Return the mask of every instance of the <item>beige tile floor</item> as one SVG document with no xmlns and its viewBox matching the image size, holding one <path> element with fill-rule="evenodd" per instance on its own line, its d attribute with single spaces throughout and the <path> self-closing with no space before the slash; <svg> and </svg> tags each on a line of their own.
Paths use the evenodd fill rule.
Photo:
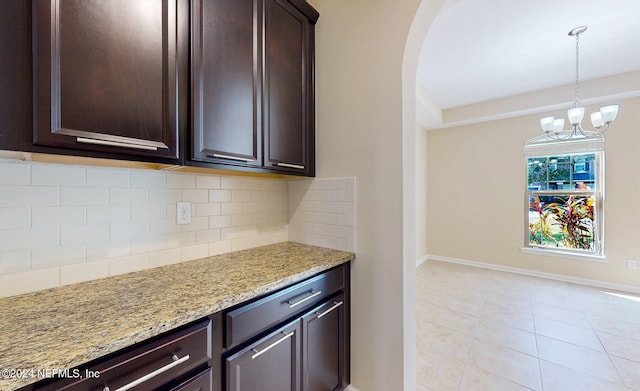
<svg viewBox="0 0 640 391">
<path fill-rule="evenodd" d="M 640 296 L 551 280 L 436 261 L 428 261 L 417 268 L 417 313 L 418 391 L 640 391 Z"/>
</svg>

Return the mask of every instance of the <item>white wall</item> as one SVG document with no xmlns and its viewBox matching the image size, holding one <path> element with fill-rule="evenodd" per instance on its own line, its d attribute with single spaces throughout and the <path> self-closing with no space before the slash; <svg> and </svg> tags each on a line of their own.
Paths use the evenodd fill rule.
<svg viewBox="0 0 640 391">
<path fill-rule="evenodd" d="M 358 184 L 357 201 L 357 257 L 352 270 L 352 385 L 363 391 L 413 390 L 415 386 L 414 354 L 415 350 L 415 218 L 408 218 L 408 213 L 415 213 L 415 193 L 413 189 L 415 177 L 415 66 L 421 41 L 433 15 L 443 1 L 429 1 L 425 27 L 410 34 L 410 29 L 421 1 L 369 0 L 317 0 L 312 2 L 321 14 L 316 29 L 316 108 L 317 172 L 319 177 L 355 176 Z M 410 56 L 405 59 L 405 48 L 410 44 Z M 414 37 L 407 43 L 407 36 Z"/>
<path fill-rule="evenodd" d="M 428 184 L 427 165 L 427 132 L 420 129 L 416 133 L 415 147 L 416 151 L 415 190 L 416 204 L 414 213 L 416 217 L 416 255 L 417 261 L 421 260 L 428 255 L 427 240 L 428 235 L 427 226 L 427 188 Z"/>
<path fill-rule="evenodd" d="M 640 154 L 640 133 L 637 128 L 640 121 L 640 97 L 620 101 L 620 116 L 605 135 L 605 184 L 605 251 L 608 263 L 601 263 L 520 253 L 524 240 L 524 201 L 525 172 L 523 146 L 524 141 L 541 133 L 539 122 L 540 114 L 438 130 L 428 131 L 428 194 L 427 198 L 428 220 L 428 253 L 435 255 L 482 262 L 617 284 L 640 286 L 640 271 L 629 271 L 626 267 L 626 259 L 640 259 L 638 240 L 640 236 L 640 211 L 638 204 L 640 189 L 637 158 Z M 544 114 L 565 117 L 566 112 L 561 110 Z M 587 107 L 586 113 L 594 111 L 598 107 Z"/>
</svg>

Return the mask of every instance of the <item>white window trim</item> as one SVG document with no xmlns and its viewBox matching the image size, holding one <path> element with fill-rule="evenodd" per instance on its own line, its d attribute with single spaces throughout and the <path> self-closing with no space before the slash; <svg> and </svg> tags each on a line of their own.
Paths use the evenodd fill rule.
<svg viewBox="0 0 640 391">
<path fill-rule="evenodd" d="M 596 183 L 598 187 L 595 193 L 599 204 L 596 219 L 598 226 L 596 234 L 598 240 L 599 250 L 595 252 L 588 252 L 574 251 L 570 249 L 558 249 L 551 247 L 539 246 L 528 246 L 529 241 L 528 222 L 529 203 L 528 192 L 525 188 L 525 230 L 524 241 L 525 245 L 521 248 L 521 252 L 531 254 L 578 260 L 606 263 L 607 259 L 605 252 L 605 232 L 604 228 L 605 216 L 605 166 L 604 137 L 600 134 L 559 141 L 551 140 L 545 137 L 537 137 L 526 142 L 524 150 L 525 160 L 525 185 L 528 186 L 528 173 L 527 164 L 528 158 L 542 156 L 586 154 L 591 153 L 597 153 Z"/>
<path fill-rule="evenodd" d="M 556 250 L 552 248 L 532 247 L 521 247 L 521 251 L 522 253 L 560 258 L 571 259 L 576 260 L 596 262 L 601 263 L 608 263 L 608 259 L 604 254 L 600 255 L 594 254 L 582 254 Z"/>
</svg>

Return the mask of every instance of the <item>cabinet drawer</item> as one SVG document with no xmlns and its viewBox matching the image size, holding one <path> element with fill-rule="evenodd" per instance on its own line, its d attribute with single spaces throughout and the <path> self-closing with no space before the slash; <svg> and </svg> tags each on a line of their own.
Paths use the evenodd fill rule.
<svg viewBox="0 0 640 391">
<path fill-rule="evenodd" d="M 137 384 L 135 386 L 125 388 L 133 390 L 150 390 L 176 379 L 205 364 L 211 357 L 211 322 L 207 320 L 159 339 L 97 364 L 79 370 L 81 378 L 71 380 L 65 379 L 38 389 L 47 390 L 88 390 L 93 391 L 116 390 L 127 385 Z M 94 373 L 94 377 L 86 376 Z"/>
<path fill-rule="evenodd" d="M 213 382 L 212 369 L 208 367 L 205 371 L 191 378 L 175 388 L 170 391 L 213 391 Z"/>
<path fill-rule="evenodd" d="M 225 314 L 226 329 L 225 336 L 225 347 L 230 348 L 274 326 L 278 323 L 316 304 L 345 287 L 345 270 L 343 265 L 322 274 L 265 297 L 236 309 L 230 311 Z"/>
</svg>

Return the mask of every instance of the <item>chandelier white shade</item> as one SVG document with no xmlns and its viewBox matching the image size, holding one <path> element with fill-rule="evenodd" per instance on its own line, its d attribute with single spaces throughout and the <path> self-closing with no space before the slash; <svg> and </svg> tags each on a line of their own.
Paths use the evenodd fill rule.
<svg viewBox="0 0 640 391">
<path fill-rule="evenodd" d="M 586 110 L 582 106 L 579 97 L 579 35 L 587 30 L 587 26 L 580 26 L 571 30 L 567 35 L 576 37 L 576 69 L 575 92 L 575 99 L 573 108 L 569 109 L 567 115 L 570 124 L 572 128 L 567 131 L 563 130 L 565 121 L 563 118 L 545 117 L 540 120 L 540 124 L 544 132 L 549 138 L 558 139 L 572 138 L 579 135 L 583 137 L 587 137 L 593 134 L 600 134 L 607 130 L 610 124 L 615 121 L 619 110 L 619 105 L 614 104 L 602 106 L 599 111 L 590 114 L 591 124 L 595 130 L 589 130 L 583 129 L 582 124 Z"/>
</svg>

